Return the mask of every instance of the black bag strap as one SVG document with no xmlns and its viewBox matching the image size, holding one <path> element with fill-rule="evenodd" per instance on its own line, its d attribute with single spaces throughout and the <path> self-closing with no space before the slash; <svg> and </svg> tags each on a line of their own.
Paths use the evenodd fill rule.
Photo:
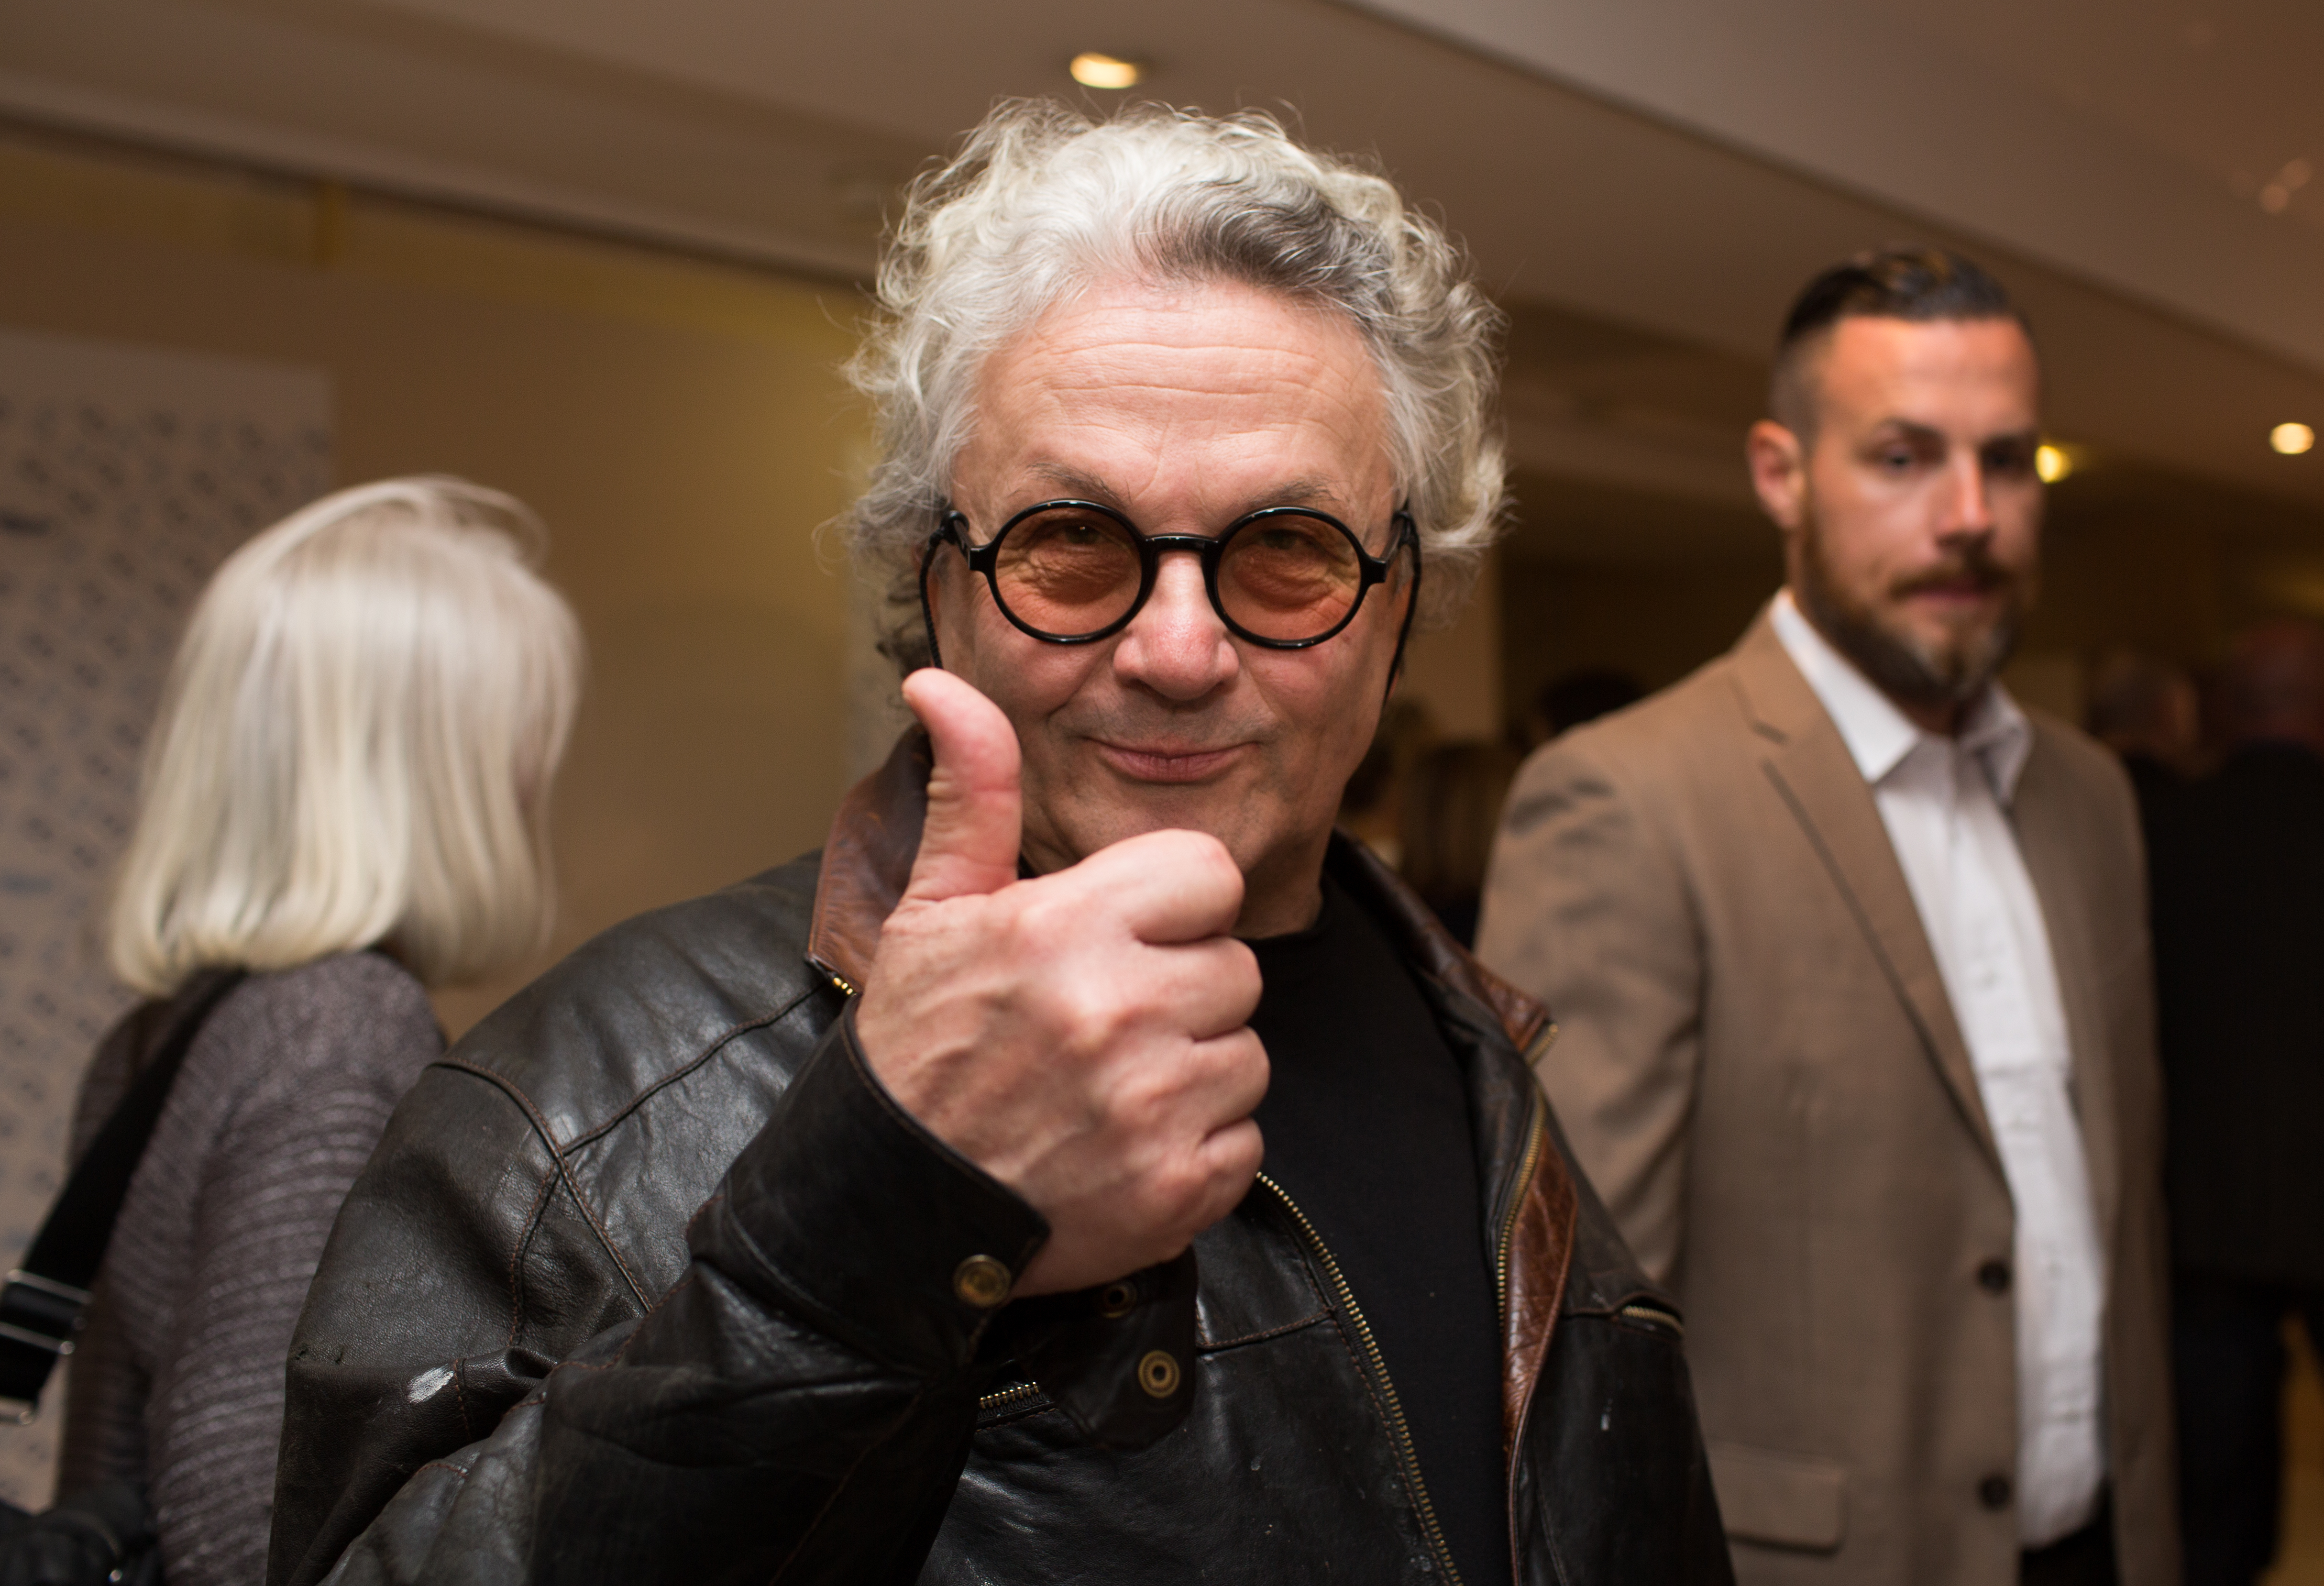
<svg viewBox="0 0 2324 1586">
<path fill-rule="evenodd" d="M 178 1010 L 173 1022 L 69 1176 L 25 1255 L 0 1289 L 0 1398 L 22 1405 L 14 1417 L 20 1425 L 32 1420 L 41 1394 L 59 1359 L 73 1352 L 74 1340 L 130 1184 L 157 1124 L 178 1072 L 207 1018 L 245 974 L 238 969 L 205 971 L 173 1000 Z"/>
</svg>

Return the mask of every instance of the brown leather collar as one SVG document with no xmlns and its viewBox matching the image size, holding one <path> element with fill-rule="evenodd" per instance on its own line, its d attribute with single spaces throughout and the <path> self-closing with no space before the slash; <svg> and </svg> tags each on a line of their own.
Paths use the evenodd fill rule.
<svg viewBox="0 0 2324 1586">
<path fill-rule="evenodd" d="M 807 950 L 807 960 L 852 995 L 866 985 L 886 918 L 898 904 L 907 885 L 926 816 L 927 788 L 933 756 L 926 733 L 916 728 L 904 733 L 884 764 L 849 791 L 837 810 L 824 848 Z"/>
</svg>

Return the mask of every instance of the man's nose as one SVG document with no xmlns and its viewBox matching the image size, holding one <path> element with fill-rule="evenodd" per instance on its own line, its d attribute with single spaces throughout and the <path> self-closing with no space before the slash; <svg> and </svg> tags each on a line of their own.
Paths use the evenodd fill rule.
<svg viewBox="0 0 2324 1586">
<path fill-rule="evenodd" d="M 1198 699 L 1233 677 L 1240 662 L 1231 635 L 1210 602 L 1198 554 L 1176 549 L 1161 554 L 1152 594 L 1117 641 L 1112 664 L 1124 679 L 1140 683 L 1167 698 L 1183 701 Z"/>
<path fill-rule="evenodd" d="M 1983 458 L 1973 450 L 1964 450 L 1955 455 L 1946 473 L 1941 532 L 1949 536 L 1981 535 L 1992 532 L 1996 526 L 1991 490 Z"/>
</svg>

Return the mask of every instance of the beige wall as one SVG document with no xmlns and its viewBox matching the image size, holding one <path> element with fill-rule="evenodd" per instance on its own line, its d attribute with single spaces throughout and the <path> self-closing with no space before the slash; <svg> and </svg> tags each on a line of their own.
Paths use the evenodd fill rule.
<svg viewBox="0 0 2324 1586">
<path fill-rule="evenodd" d="M 1415 634 L 1409 642 L 1406 667 L 1397 690 L 1400 696 L 1425 703 L 1439 732 L 1447 738 L 1489 738 L 1499 736 L 1503 715 L 1501 562 L 1498 552 L 1487 558 L 1470 601 L 1448 628 Z"/>
<path fill-rule="evenodd" d="M 591 649 L 591 684 L 558 798 L 557 839 L 566 897 L 557 950 L 632 912 L 719 885 L 815 846 L 846 778 L 848 579 L 816 529 L 844 506 L 865 451 L 862 420 L 835 370 L 850 348 L 854 292 L 330 193 L 0 142 L 0 322 L 34 328 L 321 365 L 335 381 L 339 481 L 425 470 L 456 473 L 515 493 L 542 512 L 554 537 L 549 573 L 579 610 Z M 447 1021 L 464 1026 L 501 994 L 498 987 L 443 999 Z"/>
</svg>

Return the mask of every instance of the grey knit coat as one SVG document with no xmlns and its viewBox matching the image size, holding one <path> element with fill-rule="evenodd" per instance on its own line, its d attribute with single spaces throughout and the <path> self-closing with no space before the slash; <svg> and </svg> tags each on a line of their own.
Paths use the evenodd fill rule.
<svg viewBox="0 0 2324 1586">
<path fill-rule="evenodd" d="M 388 957 L 364 952 L 244 980 L 213 1012 L 191 1047 L 135 1175 L 103 1265 L 79 1348 L 71 1360 L 59 1494 L 120 1476 L 148 1482 L 169 1586 L 248 1586 L 264 1578 L 288 1344 L 338 1206 L 382 1134 L 396 1102 L 444 1046 L 423 988 Z M 72 1131 L 76 1161 L 124 1093 L 143 1054 L 133 1039 L 107 1037 L 84 1080 Z"/>
</svg>

